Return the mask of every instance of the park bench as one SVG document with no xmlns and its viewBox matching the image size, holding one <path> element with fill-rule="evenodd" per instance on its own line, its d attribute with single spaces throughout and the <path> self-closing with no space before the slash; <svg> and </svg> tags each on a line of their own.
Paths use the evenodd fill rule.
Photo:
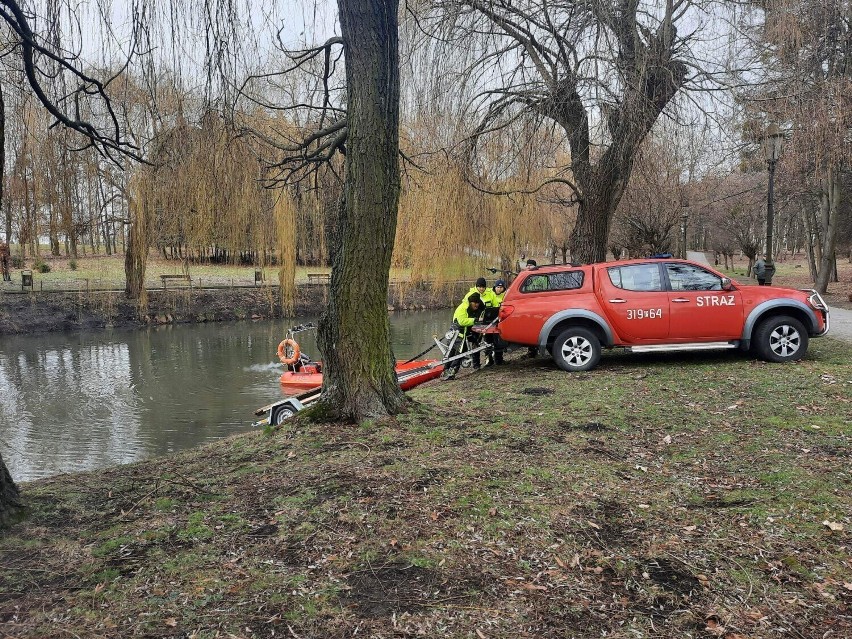
<svg viewBox="0 0 852 639">
<path fill-rule="evenodd" d="M 330 283 L 330 274 L 324 273 L 308 273 L 307 275 L 309 284 L 326 284 Z"/>
<path fill-rule="evenodd" d="M 190 275 L 180 274 L 164 274 L 160 276 L 163 286 L 164 290 L 168 280 L 182 280 L 186 281 L 191 285 L 192 281 Z"/>
</svg>

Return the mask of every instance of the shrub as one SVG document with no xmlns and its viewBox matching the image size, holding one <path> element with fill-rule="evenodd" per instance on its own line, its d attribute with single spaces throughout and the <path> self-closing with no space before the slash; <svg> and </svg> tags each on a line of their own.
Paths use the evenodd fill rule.
<svg viewBox="0 0 852 639">
<path fill-rule="evenodd" d="M 77 270 L 78 266 L 77 260 L 72 258 L 69 262 L 69 266 L 70 270 L 75 271 Z"/>
<path fill-rule="evenodd" d="M 48 273 L 51 269 L 49 264 L 40 259 L 39 258 L 34 264 L 34 269 L 41 273 Z"/>
<path fill-rule="evenodd" d="M 20 255 L 16 255 L 11 257 L 11 264 L 13 268 L 19 269 L 23 267 L 24 263 L 23 259 Z"/>
</svg>

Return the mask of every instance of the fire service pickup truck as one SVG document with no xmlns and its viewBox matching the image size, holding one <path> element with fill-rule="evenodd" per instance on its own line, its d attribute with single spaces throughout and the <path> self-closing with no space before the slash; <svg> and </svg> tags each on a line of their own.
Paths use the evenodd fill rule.
<svg viewBox="0 0 852 639">
<path fill-rule="evenodd" d="M 522 272 L 510 285 L 500 308 L 497 328 L 502 339 L 510 343 L 538 347 L 540 353 L 550 352 L 560 368 L 567 371 L 585 371 L 597 366 L 603 348 L 621 347 L 637 352 L 737 348 L 753 352 L 762 359 L 774 362 L 798 360 L 806 354 L 810 337 L 826 335 L 829 328 L 828 306 L 816 291 L 740 284 L 706 266 L 684 260 L 653 258 L 581 265 L 552 265 Z"/>
</svg>

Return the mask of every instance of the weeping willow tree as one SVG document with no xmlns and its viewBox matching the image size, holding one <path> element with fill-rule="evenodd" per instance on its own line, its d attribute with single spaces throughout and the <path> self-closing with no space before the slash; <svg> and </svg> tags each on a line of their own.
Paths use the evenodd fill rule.
<svg viewBox="0 0 852 639">
<path fill-rule="evenodd" d="M 295 306 L 294 291 L 296 256 L 296 208 L 292 199 L 288 197 L 283 193 L 279 193 L 274 206 L 274 217 L 277 240 L 277 247 L 280 265 L 279 272 L 279 281 L 281 285 L 281 298 L 282 308 L 290 314 Z"/>
<path fill-rule="evenodd" d="M 163 137 L 151 156 L 152 164 L 138 170 L 138 200 L 134 207 L 139 240 L 146 243 L 135 252 L 143 260 L 153 243 L 164 253 L 180 259 L 187 273 L 191 261 L 207 259 L 232 263 L 249 260 L 260 268 L 270 262 L 275 254 L 280 266 L 281 297 L 285 313 L 293 312 L 295 276 L 295 205 L 290 194 L 284 189 L 266 189 L 267 171 L 248 142 L 237 135 L 224 119 L 212 112 L 206 112 L 196 127 L 182 119 Z"/>
<path fill-rule="evenodd" d="M 466 158 L 454 157 L 449 162 L 444 154 L 433 155 L 424 163 L 407 171 L 400 200 L 400 219 L 394 263 L 398 267 L 411 269 L 413 281 L 433 280 L 439 283 L 461 277 L 480 276 L 486 266 L 511 272 L 521 254 L 540 255 L 552 249 L 554 238 L 566 227 L 565 208 L 557 203 L 553 192 L 536 187 L 544 180 L 541 167 L 548 159 L 542 157 L 542 135 L 532 131 L 525 134 L 513 131 L 513 135 L 495 136 L 480 158 L 483 163 L 479 174 L 474 176 Z M 406 142 L 406 152 L 425 146 L 440 123 L 433 119 L 429 123 L 410 128 Z"/>
<path fill-rule="evenodd" d="M 461 167 L 443 164 L 430 173 L 409 177 L 405 184 L 400 203 L 400 219 L 394 263 L 397 267 L 410 269 L 412 282 L 434 281 L 439 284 L 452 279 L 481 275 L 483 267 L 496 267 L 510 271 L 521 253 L 543 250 L 550 245 L 552 209 L 542 200 L 530 194 L 518 193 L 510 198 L 482 192 L 469 184 Z M 503 184 L 507 188 L 514 188 L 509 184 Z"/>
</svg>

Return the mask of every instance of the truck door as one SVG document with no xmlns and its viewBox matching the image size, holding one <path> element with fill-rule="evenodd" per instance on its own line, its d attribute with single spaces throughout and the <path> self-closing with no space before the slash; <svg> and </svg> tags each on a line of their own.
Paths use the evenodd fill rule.
<svg viewBox="0 0 852 639">
<path fill-rule="evenodd" d="M 721 276 L 694 264 L 682 263 L 665 263 L 665 273 L 669 283 L 670 331 L 670 341 L 676 342 L 715 341 L 737 339 L 741 336 L 744 318 L 742 296 L 739 290 L 723 290 Z"/>
<path fill-rule="evenodd" d="M 664 341 L 668 337 L 669 329 L 669 299 L 663 283 L 661 263 L 657 262 L 599 268 L 597 276 L 598 298 L 610 323 L 624 342 L 632 343 Z"/>
</svg>

